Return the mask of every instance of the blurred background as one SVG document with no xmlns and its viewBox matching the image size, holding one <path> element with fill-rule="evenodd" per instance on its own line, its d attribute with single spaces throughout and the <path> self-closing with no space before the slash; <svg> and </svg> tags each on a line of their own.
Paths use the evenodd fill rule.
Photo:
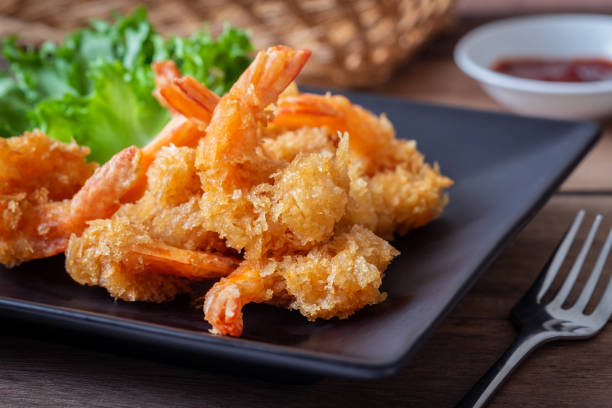
<svg viewBox="0 0 612 408">
<path fill-rule="evenodd" d="M 315 52 L 300 80 L 310 84 L 350 87 L 372 87 L 386 82 L 425 46 L 428 51 L 449 53 L 452 48 L 443 38 L 457 38 L 457 30 L 465 31 L 495 16 L 556 12 L 585 12 L 612 13 L 612 0 L 349 0 L 150 0 L 139 1 L 123 0 L 0 0 L 0 38 L 16 33 L 22 42 L 38 44 L 46 40 L 60 41 L 66 32 L 85 25 L 90 18 L 110 18 L 113 12 L 128 13 L 139 5 L 145 5 L 154 24 L 160 33 L 185 35 L 206 26 L 215 35 L 226 21 L 241 28 L 249 28 L 256 48 L 282 43 L 296 47 L 310 48 Z"/>
</svg>

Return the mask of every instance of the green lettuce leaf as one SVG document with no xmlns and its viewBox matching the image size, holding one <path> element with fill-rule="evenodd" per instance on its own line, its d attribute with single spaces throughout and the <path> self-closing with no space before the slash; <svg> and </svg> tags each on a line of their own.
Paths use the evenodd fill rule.
<svg viewBox="0 0 612 408">
<path fill-rule="evenodd" d="M 139 8 L 133 14 L 124 17 L 117 15 L 114 23 L 94 19 L 88 28 L 78 30 L 68 36 L 62 44 L 45 43 L 40 48 L 20 47 L 15 37 L 4 39 L 2 53 L 9 66 L 9 71 L 0 73 L 0 136 L 7 137 L 38 127 L 56 140 L 73 141 L 91 148 L 90 159 L 101 162 L 108 160 L 113 154 L 130 145 L 143 146 L 154 137 L 169 120 L 169 113 L 153 98 L 154 80 L 150 65 L 154 60 L 173 59 L 183 74 L 193 76 L 219 95 L 226 92 L 249 64 L 252 46 L 246 32 L 227 26 L 216 40 L 208 32 L 197 32 L 188 38 L 174 37 L 163 39 L 149 22 L 144 8 Z"/>
<path fill-rule="evenodd" d="M 103 163 L 118 151 L 129 145 L 143 146 L 169 121 L 170 115 L 153 97 L 150 91 L 153 85 L 152 71 L 143 67 L 130 71 L 117 61 L 112 63 L 100 62 L 92 72 L 93 90 L 89 96 L 82 96 L 67 94 L 61 98 L 49 99 L 40 103 L 30 113 L 30 120 L 39 128 L 56 139 L 67 142 L 73 139 L 79 144 L 92 147 L 90 159 Z"/>
<path fill-rule="evenodd" d="M 26 99 L 24 94 L 13 80 L 4 73 L 0 73 L 0 119 L 0 137 L 8 137 L 20 133 L 28 127 L 29 123 L 27 115 L 32 106 Z"/>
</svg>

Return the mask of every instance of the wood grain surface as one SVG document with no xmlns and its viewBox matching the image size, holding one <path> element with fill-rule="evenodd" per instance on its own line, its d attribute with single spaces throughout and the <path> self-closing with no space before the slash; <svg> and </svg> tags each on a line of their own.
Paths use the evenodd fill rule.
<svg viewBox="0 0 612 408">
<path fill-rule="evenodd" d="M 121 354 L 114 352 L 67 344 L 58 333 L 49 333 L 47 329 L 16 322 L 3 322 L 0 337 L 0 406 L 13 407 L 59 406 L 64 407 L 275 407 L 327 407 L 348 406 L 386 407 L 399 406 L 434 407 L 453 406 L 510 343 L 515 333 L 507 318 L 511 308 L 533 280 L 578 209 L 585 208 L 590 214 L 602 213 L 610 226 L 612 218 L 612 126 L 608 124 L 603 139 L 534 219 L 504 251 L 407 366 L 391 379 L 363 381 L 326 378 L 301 384 L 272 382 L 252 377 L 234 376 Z M 592 341 L 545 345 L 530 357 L 492 401 L 491 407 L 612 407 L 612 330 L 608 329 Z M 459 19 L 454 29 L 431 44 L 416 61 L 408 65 L 389 83 L 376 91 L 408 98 L 477 108 L 502 109 L 489 99 L 475 83 L 458 71 L 451 59 L 452 46 L 461 34 L 484 19 Z"/>
</svg>

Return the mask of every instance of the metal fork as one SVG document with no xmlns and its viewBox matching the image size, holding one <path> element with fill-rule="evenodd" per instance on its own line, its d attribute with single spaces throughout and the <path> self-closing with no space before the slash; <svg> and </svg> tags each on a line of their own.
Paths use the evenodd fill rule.
<svg viewBox="0 0 612 408">
<path fill-rule="evenodd" d="M 541 301 L 552 283 L 567 255 L 585 215 L 584 209 L 578 213 L 570 228 L 536 280 L 512 310 L 511 319 L 520 332 L 514 342 L 464 397 L 456 407 L 482 407 L 487 403 L 494 393 L 524 359 L 537 347 L 546 342 L 557 340 L 577 340 L 592 338 L 601 331 L 612 314 L 612 278 L 608 283 L 602 298 L 591 313 L 587 315 L 584 311 L 592 296 L 600 277 L 612 245 L 612 228 L 609 233 L 587 282 L 575 303 L 567 309 L 562 307 L 576 282 L 602 219 L 602 215 L 597 215 L 589 233 L 567 277 L 552 300 L 546 304 Z"/>
</svg>

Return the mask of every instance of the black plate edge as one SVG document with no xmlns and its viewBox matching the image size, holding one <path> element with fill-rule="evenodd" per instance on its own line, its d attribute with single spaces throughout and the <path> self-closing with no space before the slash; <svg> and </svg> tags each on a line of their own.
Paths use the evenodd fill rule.
<svg viewBox="0 0 612 408">
<path fill-rule="evenodd" d="M 601 138 L 603 132 L 601 127 L 598 123 L 590 121 L 563 121 L 572 124 L 585 126 L 585 133 L 589 131 L 592 135 L 588 143 L 574 157 L 565 167 L 557 178 L 538 200 L 529 208 L 525 212 L 514 226 L 496 242 L 494 249 L 483 260 L 470 277 L 461 287 L 444 309 L 432 322 L 409 350 L 397 360 L 384 363 L 393 375 L 419 350 L 445 318 L 474 285 L 487 269 L 499 255 L 508 243 L 517 236 L 536 215 L 587 154 Z M 509 114 L 499 113 L 503 115 Z"/>
<path fill-rule="evenodd" d="M 216 336 L 194 334 L 175 328 L 170 336 L 164 326 L 133 321 L 116 316 L 110 317 L 98 313 L 76 311 L 64 308 L 4 297 L 0 297 L 0 316 L 12 319 L 18 318 L 38 324 L 38 319 L 43 319 L 46 325 L 59 328 L 69 325 L 71 330 L 97 334 L 102 337 L 118 339 L 129 338 L 130 342 L 151 345 L 189 353 L 210 355 L 249 364 L 258 364 L 320 375 L 331 375 L 350 378 L 378 378 L 392 374 L 389 368 L 357 359 L 339 358 L 335 355 L 313 351 L 297 350 L 287 346 L 261 344 L 254 341 Z"/>
</svg>

